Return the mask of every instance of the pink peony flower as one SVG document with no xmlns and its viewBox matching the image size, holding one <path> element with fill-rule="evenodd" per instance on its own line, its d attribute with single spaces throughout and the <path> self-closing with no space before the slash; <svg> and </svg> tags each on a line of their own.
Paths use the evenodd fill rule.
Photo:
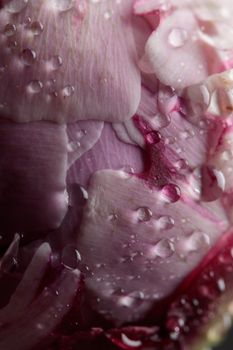
<svg viewBox="0 0 233 350">
<path fill-rule="evenodd" d="M 232 120 L 233 104 L 233 5 L 229 0 L 53 0 L 1 0 L 0 5 L 0 224 L 1 241 L 0 280 L 2 293 L 0 315 L 0 349 L 8 350 L 55 349 L 97 349 L 191 350 L 204 338 L 210 343 L 213 316 L 216 320 L 224 313 L 230 318 L 233 314 L 231 302 L 233 258 L 232 214 L 233 202 L 233 124 Z M 221 338 L 225 328 L 219 323 L 214 341 Z"/>
</svg>

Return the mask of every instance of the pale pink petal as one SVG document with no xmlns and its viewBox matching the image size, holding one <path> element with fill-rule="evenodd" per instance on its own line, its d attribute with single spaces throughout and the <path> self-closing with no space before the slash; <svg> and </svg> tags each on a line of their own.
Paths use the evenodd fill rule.
<svg viewBox="0 0 233 350">
<path fill-rule="evenodd" d="M 0 69 L 1 78 L 4 83 L 0 90 L 1 115 L 19 122 L 42 120 L 50 120 L 61 122 L 91 119 L 111 121 L 121 121 L 130 118 L 136 111 L 140 97 L 140 75 L 137 65 L 137 56 L 132 26 L 132 0 L 126 0 L 118 3 L 114 0 L 93 2 L 86 0 L 81 3 L 37 0 L 30 0 L 22 9 L 13 1 L 8 2 L 0 12 L 0 25 L 4 32 L 0 37 Z"/>
</svg>

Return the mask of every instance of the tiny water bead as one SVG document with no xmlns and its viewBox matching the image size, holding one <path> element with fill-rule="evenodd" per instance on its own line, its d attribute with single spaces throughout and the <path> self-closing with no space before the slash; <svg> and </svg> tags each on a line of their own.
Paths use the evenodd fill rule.
<svg viewBox="0 0 233 350">
<path fill-rule="evenodd" d="M 41 81 L 37 80 L 34 80 L 30 82 L 27 87 L 28 92 L 34 94 L 40 93 L 43 88 L 43 83 Z"/>
<path fill-rule="evenodd" d="M 26 66 L 30 66 L 31 65 L 35 62 L 36 58 L 36 52 L 34 50 L 28 49 L 24 49 L 22 52 L 22 53 L 21 57 L 23 62 Z"/>
<path fill-rule="evenodd" d="M 8 37 L 12 37 L 11 36 L 15 35 L 15 34 L 17 30 L 15 25 L 10 23 L 9 23 L 5 26 L 4 30 L 4 34 Z"/>
<path fill-rule="evenodd" d="M 165 202 L 169 203 L 173 203 L 177 202 L 180 198 L 181 197 L 181 193 L 180 189 L 177 185 L 173 184 L 168 184 L 164 186 L 163 187 L 161 191 L 162 198 Z"/>
<path fill-rule="evenodd" d="M 7 1 L 9 2 L 5 5 L 5 9 L 9 12 L 13 14 L 15 14 L 19 13 L 26 7 L 29 2 L 29 0 L 10 0 L 12 1 Z"/>
<path fill-rule="evenodd" d="M 170 32 L 168 37 L 168 41 L 171 46 L 175 48 L 179 48 L 185 45 L 186 42 L 188 38 L 187 32 L 185 29 L 177 27 L 178 28 L 173 28 Z"/>
<path fill-rule="evenodd" d="M 164 259 L 172 256 L 175 250 L 174 247 L 174 245 L 170 240 L 166 239 L 161 239 L 151 248 L 149 252 L 149 256 L 150 258 L 154 258 L 158 257 Z"/>
<path fill-rule="evenodd" d="M 137 218 L 138 222 L 147 222 L 151 220 L 153 214 L 150 208 L 148 207 L 140 207 L 139 209 L 138 207 L 136 214 L 137 214 Z"/>
</svg>

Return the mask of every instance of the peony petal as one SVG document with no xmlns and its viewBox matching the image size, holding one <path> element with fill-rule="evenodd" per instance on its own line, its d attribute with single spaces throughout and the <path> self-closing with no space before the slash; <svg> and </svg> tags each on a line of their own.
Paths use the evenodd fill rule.
<svg viewBox="0 0 233 350">
<path fill-rule="evenodd" d="M 81 121 L 71 124 L 67 124 L 67 132 L 69 141 L 68 148 L 69 153 L 68 154 L 68 165 L 70 166 L 86 152 L 92 148 L 100 138 L 104 126 L 103 122 L 86 121 Z"/>
<path fill-rule="evenodd" d="M 192 84 L 197 83 L 205 78 L 208 74 L 209 69 L 203 48 L 203 45 L 197 37 L 198 31 L 198 24 L 191 11 L 183 9 L 172 13 L 171 15 L 162 21 L 157 30 L 152 33 L 145 47 L 145 55 L 140 65 L 143 71 L 150 73 L 154 72 L 161 82 L 176 89 L 180 89 Z M 198 67 L 202 67 L 198 71 L 198 75 L 197 72 Z"/>
<path fill-rule="evenodd" d="M 169 295 L 189 272 L 199 263 L 206 253 L 207 248 L 213 245 L 227 227 L 227 221 L 221 204 L 216 202 L 206 205 L 195 202 L 185 194 L 175 203 L 164 200 L 160 189 L 150 189 L 146 183 L 134 176 L 129 175 L 121 171 L 106 170 L 97 172 L 92 178 L 88 191 L 89 195 L 77 244 L 83 258 L 82 263 L 88 267 L 89 274 L 83 270 L 86 275 L 85 282 L 90 303 L 101 315 L 117 324 L 137 321 L 143 318 L 154 302 L 158 301 Z"/>
<path fill-rule="evenodd" d="M 55 228 L 59 226 L 66 212 L 67 208 L 65 191 L 66 187 L 67 153 L 67 138 L 65 126 L 60 126 L 55 124 L 44 122 L 25 124 L 6 123 L 0 123 L 0 146 L 1 150 L 0 161 L 0 209 L 1 213 L 0 226 L 3 233 L 3 238 L 1 243 L 5 244 L 5 239 L 9 241 L 10 237 L 7 233 L 21 232 L 25 234 L 31 231 L 38 232 Z"/>
<path fill-rule="evenodd" d="M 1 115 L 19 122 L 45 120 L 60 122 L 97 119 L 116 122 L 128 119 L 135 113 L 140 99 L 140 75 L 137 66 L 137 55 L 131 22 L 132 18 L 132 1 L 128 0 L 118 3 L 114 0 L 93 2 L 86 0 L 80 3 L 38 0 L 30 0 L 22 9 L 13 1 L 9 1 L 0 12 L 0 26 L 4 29 L 4 33 L 0 37 L 0 76 L 4 83 L 0 91 Z M 33 19 L 30 23 L 24 21 L 28 18 Z"/>
<path fill-rule="evenodd" d="M 94 147 L 84 154 L 81 158 L 76 161 L 75 165 L 71 167 L 68 173 L 68 183 L 77 183 L 82 186 L 86 187 L 91 175 L 96 171 L 102 169 L 118 169 L 123 168 L 128 169 L 125 171 L 140 173 L 143 169 L 143 162 L 141 150 L 136 146 L 131 145 L 127 145 L 119 140 L 116 136 L 112 127 L 110 124 L 105 123 L 103 131 L 101 136 L 99 140 Z"/>
</svg>

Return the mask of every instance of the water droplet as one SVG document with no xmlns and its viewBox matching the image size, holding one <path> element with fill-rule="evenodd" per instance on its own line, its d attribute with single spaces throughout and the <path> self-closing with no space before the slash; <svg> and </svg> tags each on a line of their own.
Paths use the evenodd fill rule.
<svg viewBox="0 0 233 350">
<path fill-rule="evenodd" d="M 171 123 L 171 119 L 169 115 L 161 114 L 163 113 L 159 113 L 157 114 L 153 117 L 152 124 L 153 122 L 153 127 L 157 130 L 162 129 L 166 127 Z"/>
<path fill-rule="evenodd" d="M 112 12 L 108 11 L 107 10 L 104 14 L 104 18 L 107 20 L 111 19 L 111 18 L 113 14 Z"/>
<path fill-rule="evenodd" d="M 144 294 L 141 292 L 133 292 L 129 294 L 124 296 L 120 296 L 118 300 L 118 304 L 121 306 L 130 308 L 138 306 L 144 301 Z"/>
<path fill-rule="evenodd" d="M 152 216 L 152 212 L 150 208 L 146 207 L 141 207 L 137 209 L 137 220 L 140 222 L 146 222 L 150 221 L 150 220 Z"/>
<path fill-rule="evenodd" d="M 189 166 L 187 161 L 184 159 L 178 159 L 180 160 L 176 161 L 174 165 L 177 170 L 181 172 L 187 171 Z"/>
<path fill-rule="evenodd" d="M 203 201 L 210 202 L 215 200 L 221 197 L 224 191 L 225 187 L 225 177 L 223 173 L 219 170 L 211 166 L 202 166 L 198 171 L 200 172 L 201 182 L 201 197 Z"/>
<path fill-rule="evenodd" d="M 166 239 L 162 239 L 156 243 L 150 250 L 149 254 L 150 258 L 154 258 L 159 257 L 164 259 L 172 256 L 174 252 L 174 246 L 172 242 L 170 240 Z"/>
<path fill-rule="evenodd" d="M 192 130 L 185 130 L 180 133 L 180 137 L 182 140 L 186 140 L 194 137 L 195 136 L 195 132 Z"/>
<path fill-rule="evenodd" d="M 217 281 L 217 285 L 220 292 L 224 292 L 226 288 L 226 286 L 225 282 L 223 278 L 219 278 Z"/>
<path fill-rule="evenodd" d="M 196 231 L 191 234 L 191 236 L 185 241 L 184 246 L 184 250 L 185 248 L 186 252 L 198 252 L 198 251 L 206 248 L 209 247 L 210 243 L 210 239 L 209 236 L 205 233 L 197 231 Z"/>
<path fill-rule="evenodd" d="M 53 0 L 53 2 L 54 8 L 60 11 L 65 11 L 69 10 L 74 6 L 75 0 Z"/>
<path fill-rule="evenodd" d="M 175 28 L 170 31 L 168 39 L 170 45 L 175 48 L 179 48 L 183 46 L 186 42 L 188 37 L 187 32 L 185 29 L 181 28 Z"/>
<path fill-rule="evenodd" d="M 13 24 L 9 23 L 5 26 L 4 30 L 4 34 L 9 37 L 12 36 L 16 33 L 16 26 Z"/>
<path fill-rule="evenodd" d="M 59 69 L 62 65 L 63 64 L 63 60 L 61 56 L 57 55 L 53 56 L 48 62 L 48 65 L 49 69 L 54 70 L 55 70 Z"/>
<path fill-rule="evenodd" d="M 158 144 L 161 140 L 161 134 L 159 132 L 155 131 L 152 131 L 146 134 L 146 142 L 151 145 L 153 145 Z"/>
<path fill-rule="evenodd" d="M 84 187 L 80 186 L 80 189 L 82 193 L 84 199 L 87 200 L 88 198 L 88 192 Z"/>
<path fill-rule="evenodd" d="M 81 256 L 75 246 L 71 245 L 68 245 L 63 249 L 62 254 L 62 262 L 66 267 L 75 269 L 76 268 L 77 268 L 81 260 Z"/>
<path fill-rule="evenodd" d="M 65 86 L 62 90 L 62 94 L 63 98 L 71 97 L 74 93 L 75 89 L 73 86 L 69 85 Z"/>
<path fill-rule="evenodd" d="M 173 218 L 170 216 L 161 216 L 156 222 L 156 228 L 159 230 L 168 230 L 174 227 L 175 222 Z"/>
<path fill-rule="evenodd" d="M 43 30 L 43 25 L 42 23 L 38 21 L 35 21 L 31 23 L 30 28 L 30 29 L 33 34 L 33 35 L 37 36 L 41 34 Z"/>
<path fill-rule="evenodd" d="M 123 334 L 121 336 L 122 343 L 130 348 L 137 348 L 142 346 L 142 342 L 139 340 L 134 340 L 130 339 L 127 335 Z"/>
<path fill-rule="evenodd" d="M 180 189 L 177 185 L 173 184 L 168 184 L 164 186 L 161 191 L 162 197 L 162 199 L 169 203 L 173 203 L 178 201 L 180 199 L 181 193 Z"/>
<path fill-rule="evenodd" d="M 29 49 L 25 49 L 22 51 L 22 55 L 21 55 L 23 62 L 26 66 L 30 66 L 31 65 L 35 62 L 36 58 L 36 52 L 33 50 Z"/>
<path fill-rule="evenodd" d="M 33 94 L 37 94 L 37 93 L 41 92 L 41 91 L 43 87 L 43 83 L 41 81 L 37 80 L 34 80 L 30 82 L 27 87 L 28 91 Z"/>
<path fill-rule="evenodd" d="M 10 0 L 12 1 L 7 1 L 9 2 L 5 5 L 5 9 L 9 12 L 14 14 L 17 13 L 21 12 L 27 5 L 29 1 L 30 0 Z"/>
</svg>

